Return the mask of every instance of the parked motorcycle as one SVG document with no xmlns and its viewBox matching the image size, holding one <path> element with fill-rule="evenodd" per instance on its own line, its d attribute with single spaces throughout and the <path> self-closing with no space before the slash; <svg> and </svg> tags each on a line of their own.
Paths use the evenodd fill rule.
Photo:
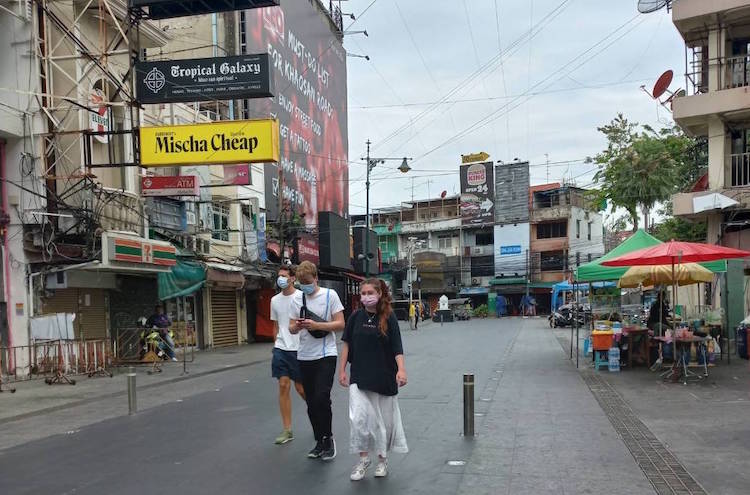
<svg viewBox="0 0 750 495">
<path fill-rule="evenodd" d="M 584 327 L 590 319 L 591 315 L 590 308 L 584 305 L 577 305 L 573 303 L 562 305 L 552 312 L 548 318 L 549 322 L 550 328 L 554 328 L 572 326 L 576 319 L 579 327 Z"/>
</svg>

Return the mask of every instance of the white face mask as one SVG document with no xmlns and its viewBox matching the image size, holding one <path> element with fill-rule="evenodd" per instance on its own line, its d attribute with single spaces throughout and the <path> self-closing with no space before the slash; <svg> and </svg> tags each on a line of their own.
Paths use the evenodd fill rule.
<svg viewBox="0 0 750 495">
<path fill-rule="evenodd" d="M 277 286 L 283 290 L 286 289 L 289 285 L 289 279 L 286 277 L 282 276 L 278 276 L 277 281 Z"/>
<path fill-rule="evenodd" d="M 372 308 L 372 307 L 376 306 L 379 300 L 380 296 L 376 294 L 369 294 L 367 295 L 362 295 L 361 297 L 361 301 L 364 306 Z"/>
</svg>

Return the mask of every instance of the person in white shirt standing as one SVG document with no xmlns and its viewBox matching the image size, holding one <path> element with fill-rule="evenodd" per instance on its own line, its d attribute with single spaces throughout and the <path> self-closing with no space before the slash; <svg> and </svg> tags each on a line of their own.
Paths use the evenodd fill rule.
<svg viewBox="0 0 750 495">
<path fill-rule="evenodd" d="M 299 334 L 300 340 L 298 358 L 308 410 L 308 416 L 313 429 L 316 444 L 308 454 L 308 458 L 319 458 L 327 461 L 336 457 L 336 448 L 332 433 L 332 414 L 330 394 L 336 370 L 337 350 L 335 333 L 344 329 L 345 323 L 343 312 L 344 308 L 337 293 L 331 289 L 318 287 L 317 267 L 306 260 L 297 267 L 296 275 L 300 285 L 301 293 L 294 296 L 290 305 L 290 330 L 292 334 Z"/>
<path fill-rule="evenodd" d="M 283 427 L 282 433 L 276 438 L 275 443 L 280 445 L 294 440 L 291 424 L 292 414 L 291 388 L 292 382 L 299 395 L 305 400 L 305 395 L 302 385 L 299 364 L 297 360 L 297 354 L 299 346 L 299 335 L 292 334 L 289 329 L 290 304 L 295 295 L 301 292 L 294 287 L 295 273 L 295 267 L 282 265 L 278 272 L 277 285 L 282 291 L 271 299 L 271 319 L 274 323 L 274 343 L 272 362 L 272 376 L 278 379 L 279 387 L 279 404 Z"/>
</svg>

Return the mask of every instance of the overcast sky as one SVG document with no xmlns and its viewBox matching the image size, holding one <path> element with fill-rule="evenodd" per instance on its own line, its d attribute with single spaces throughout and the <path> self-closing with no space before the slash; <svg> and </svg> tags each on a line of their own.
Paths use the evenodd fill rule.
<svg viewBox="0 0 750 495">
<path fill-rule="evenodd" d="M 350 54 L 368 55 L 371 59 L 348 58 L 349 134 L 349 158 L 354 162 L 365 155 L 365 140 L 372 140 L 372 157 L 413 157 L 413 171 L 405 175 L 393 170 L 401 164 L 395 160 L 379 166 L 372 172 L 371 207 L 391 206 L 412 199 L 412 181 L 415 199 L 438 196 L 444 189 L 448 194 L 459 193 L 457 170 L 461 154 L 485 151 L 495 160 L 530 160 L 532 184 L 546 183 L 546 153 L 550 160 L 549 182 L 571 177 L 581 187 L 591 183 L 593 165 L 584 163 L 554 164 L 595 155 L 606 143 L 596 127 L 609 122 L 619 111 L 638 123 L 662 126 L 670 124 L 672 115 L 639 89 L 642 83 L 650 89 L 658 76 L 667 69 L 675 70 L 673 90 L 684 87 L 684 46 L 666 11 L 643 15 L 637 13 L 635 0 L 375 0 L 351 0 L 342 2 L 343 11 L 359 14 L 372 4 L 350 29 L 367 30 L 369 37 L 356 33 L 345 36 L 345 45 Z M 350 164 L 350 214 L 364 213 L 364 164 Z M 435 104 L 445 97 L 448 103 Z"/>
</svg>

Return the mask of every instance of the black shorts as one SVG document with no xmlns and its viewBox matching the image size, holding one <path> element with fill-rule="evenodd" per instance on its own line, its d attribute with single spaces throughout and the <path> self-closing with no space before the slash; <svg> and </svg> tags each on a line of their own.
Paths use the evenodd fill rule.
<svg viewBox="0 0 750 495">
<path fill-rule="evenodd" d="M 287 351 L 277 348 L 273 348 L 272 367 L 272 377 L 276 378 L 289 377 L 292 381 L 299 382 L 301 381 L 301 374 L 296 351 Z"/>
</svg>

